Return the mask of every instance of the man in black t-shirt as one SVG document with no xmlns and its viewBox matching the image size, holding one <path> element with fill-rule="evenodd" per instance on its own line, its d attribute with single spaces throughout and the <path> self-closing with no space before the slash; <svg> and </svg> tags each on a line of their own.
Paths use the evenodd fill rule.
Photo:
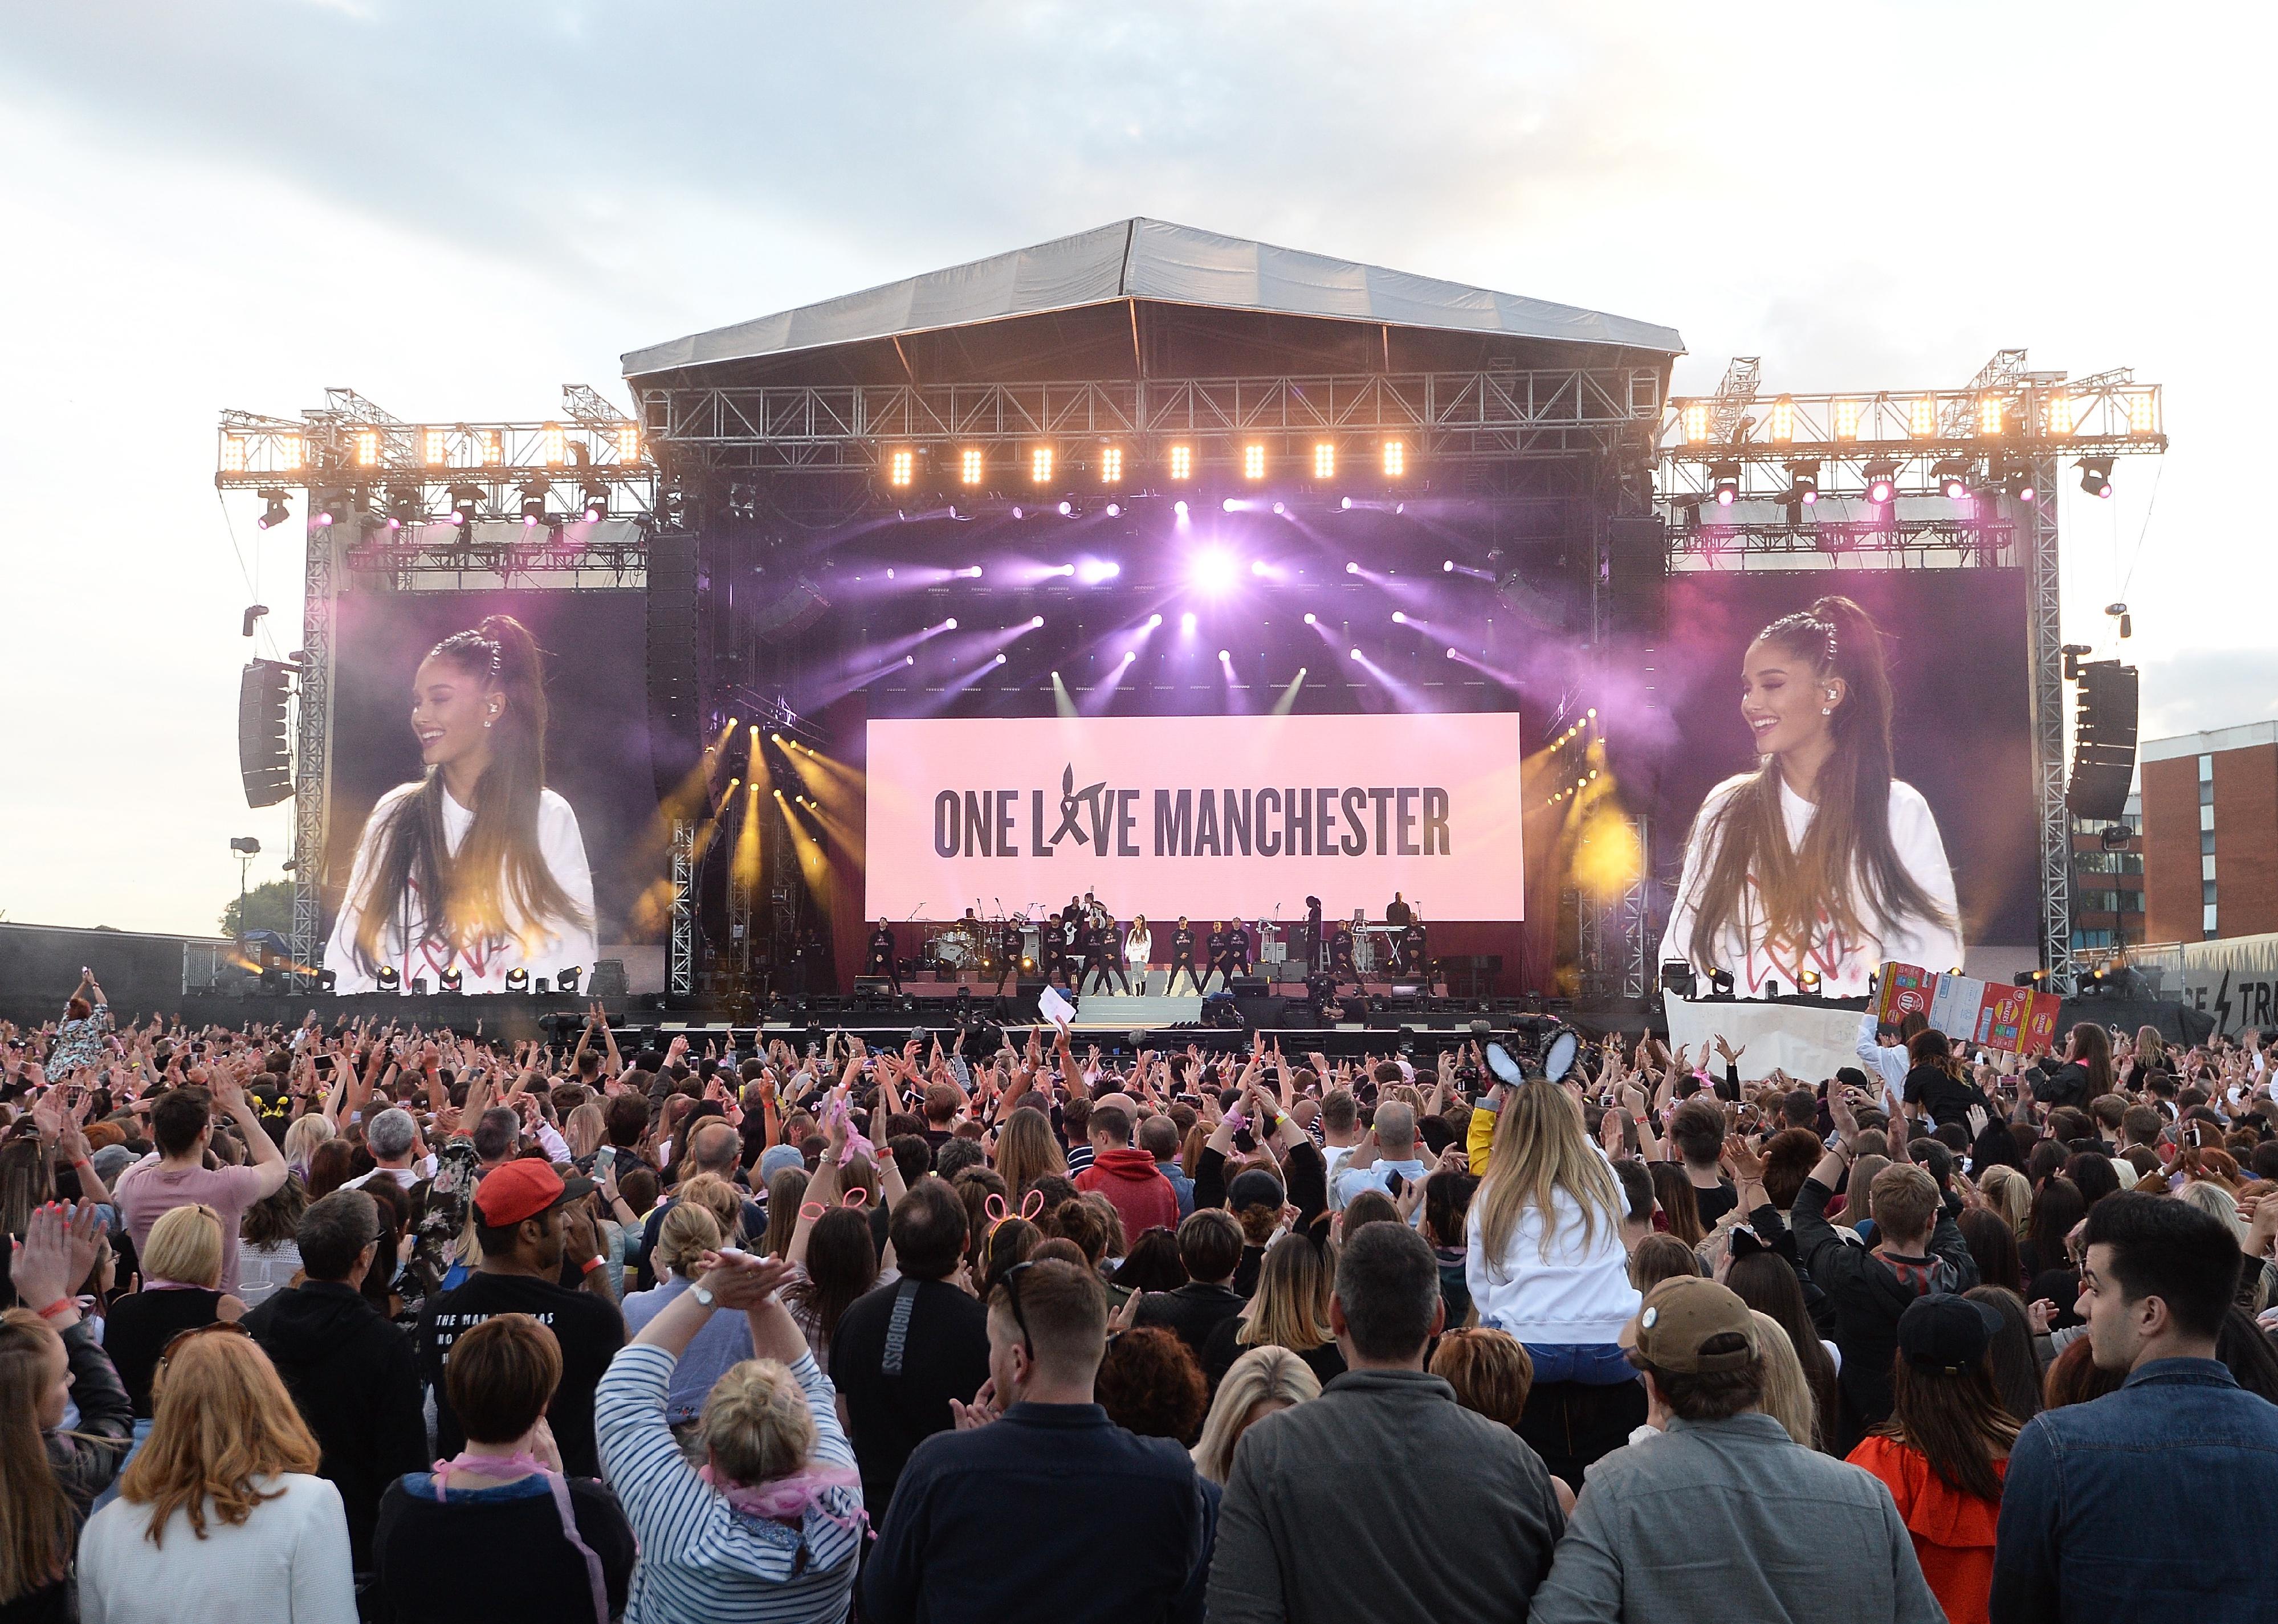
<svg viewBox="0 0 2278 1624">
<path fill-rule="evenodd" d="M 1200 992 L 1200 982 L 1196 958 L 1196 934 L 1187 917 L 1181 916 L 1170 938 L 1170 972 L 1166 991 L 1167 995 L 1176 995 L 1181 972 L 1185 973 L 1190 992 Z"/>
<path fill-rule="evenodd" d="M 485 1177 L 474 1197 L 480 1260 L 478 1270 L 458 1287 L 432 1299 L 421 1314 L 416 1341 L 421 1372 L 436 1401 L 436 1448 L 445 1459 L 457 1454 L 467 1443 L 449 1405 L 442 1376 L 451 1345 L 461 1332 L 499 1314 L 526 1313 L 552 1330 L 562 1351 L 562 1376 L 547 1414 L 565 1472 L 571 1476 L 600 1475 L 593 1425 L 593 1399 L 598 1382 L 625 1340 L 622 1318 L 607 1297 L 565 1288 L 554 1282 L 567 1249 L 588 1275 L 603 1264 L 591 1219 L 564 1214 L 564 1203 L 594 1188 L 586 1178 L 564 1183 L 541 1159 L 527 1158 L 507 1162 Z"/>
<path fill-rule="evenodd" d="M 884 977 L 898 995 L 901 991 L 895 953 L 895 942 L 889 919 L 882 919 L 868 941 L 867 965 L 865 972 L 868 977 Z"/>
<path fill-rule="evenodd" d="M 1227 942 L 1223 922 L 1214 921 L 1206 940 L 1206 966 L 1203 980 L 1203 989 L 1207 993 L 1212 975 L 1224 975 Z"/>
<path fill-rule="evenodd" d="M 969 1231 L 963 1203 L 946 1183 L 929 1175 L 913 1185 L 889 1217 L 890 1235 L 903 1277 L 898 1284 L 870 1292 L 846 1308 L 830 1343 L 830 1376 L 844 1403 L 862 1484 L 865 1509 L 875 1523 L 883 1523 L 892 1492 L 912 1451 L 927 1437 L 954 1426 L 951 1400 L 970 1404 L 990 1376 L 987 1312 L 974 1297 L 948 1280 L 962 1259 Z"/>
<path fill-rule="evenodd" d="M 1225 972 L 1229 980 L 1235 975 L 1248 975 L 1252 968 L 1252 949 L 1249 930 L 1238 918 L 1227 922 L 1224 943 L 1224 957 Z"/>
<path fill-rule="evenodd" d="M 1336 925 L 1328 944 L 1328 973 L 1334 986 L 1350 982 L 1357 991 L 1361 986 L 1356 963 L 1356 943 L 1349 922 L 1341 919 Z"/>
<path fill-rule="evenodd" d="M 1026 943 L 1026 919 L 1015 918 L 1005 921 L 999 927 L 998 947 L 1000 972 L 995 988 L 995 995 L 1001 996 L 1008 979 L 1017 985 Z"/>
<path fill-rule="evenodd" d="M 1121 993 L 1129 994 L 1129 983 L 1124 973 L 1114 922 L 1111 919 L 1104 923 L 1086 922 L 1082 990 L 1089 990 L 1096 979 L 1102 990 L 1115 990 L 1120 983 Z"/>
</svg>

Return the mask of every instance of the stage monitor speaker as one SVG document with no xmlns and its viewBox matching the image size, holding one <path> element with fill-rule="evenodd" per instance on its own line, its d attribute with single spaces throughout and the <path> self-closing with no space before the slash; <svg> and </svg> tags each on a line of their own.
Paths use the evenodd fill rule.
<svg viewBox="0 0 2278 1624">
<path fill-rule="evenodd" d="M 2076 818 L 2106 821 L 2122 816 L 2135 768 L 2138 726 L 2138 672 L 2114 660 L 2084 663 L 2079 667 L 2074 766 L 2067 796 L 2068 809 Z"/>
<path fill-rule="evenodd" d="M 1230 977 L 1227 989 L 1238 997 L 1267 995 L 1270 992 L 1271 983 L 1266 976 L 1252 974 Z"/>
<path fill-rule="evenodd" d="M 697 539 L 685 532 L 653 534 L 649 543 L 646 591 L 646 675 L 650 748 L 654 782 L 659 801 L 669 808 L 701 759 L 702 735 L 697 642 Z"/>
<path fill-rule="evenodd" d="M 1668 572 L 1665 527 L 1658 516 L 1624 516 L 1606 521 L 1606 581 L 1611 628 L 1617 637 L 1624 634 L 1649 640 L 1660 637 L 1664 625 Z"/>
<path fill-rule="evenodd" d="M 291 748 L 286 724 L 294 666 L 282 660 L 254 660 L 241 672 L 239 718 L 239 747 L 242 783 L 249 808 L 274 805 L 293 795 Z"/>
<path fill-rule="evenodd" d="M 630 992 L 629 977 L 624 961 L 620 958 L 599 958 L 595 962 L 587 988 L 588 995 L 595 999 L 627 997 Z"/>
</svg>

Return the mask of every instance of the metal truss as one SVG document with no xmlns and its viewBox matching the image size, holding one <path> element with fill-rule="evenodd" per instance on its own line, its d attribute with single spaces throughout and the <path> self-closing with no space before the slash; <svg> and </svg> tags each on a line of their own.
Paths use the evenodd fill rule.
<svg viewBox="0 0 2278 1624">
<path fill-rule="evenodd" d="M 2062 653 L 2060 567 L 2053 456 L 2044 456 L 2032 470 L 2040 494 L 2027 508 L 2023 531 L 2026 565 L 2029 570 L 2028 626 L 2030 653 L 2030 708 L 2041 901 L 2040 966 L 2049 972 L 2053 992 L 2071 992 L 2071 849 L 2069 813 L 2066 802 L 2066 712 Z"/>
<path fill-rule="evenodd" d="M 1311 475 L 1314 446 L 1326 438 L 1355 470 L 1381 471 L 1380 449 L 1365 438 L 1400 436 L 1409 455 L 1431 462 L 1574 455 L 1606 450 L 1613 436 L 1661 415 L 1661 374 L 1652 368 L 1579 370 L 983 384 L 747 387 L 654 387 L 639 392 L 638 412 L 652 439 L 700 454 L 712 468 L 825 471 L 856 468 L 883 473 L 896 451 L 911 454 L 910 483 L 920 489 L 1015 485 L 1028 479 L 1036 450 L 1054 454 L 1046 484 L 1074 472 L 1098 476 L 1101 452 L 1118 451 L 1127 477 L 1161 480 L 1173 469 L 1173 447 L 1184 447 L 1192 474 L 1242 472 L 1248 447 L 1262 444 L 1272 472 Z M 967 479 L 966 452 L 980 454 L 980 477 Z"/>
<path fill-rule="evenodd" d="M 1836 559 L 1857 555 L 1880 568 L 1904 564 L 1990 567 L 2015 566 L 2016 527 L 2006 519 L 1894 516 L 1884 520 L 1832 520 L 1799 522 L 1787 520 L 1687 522 L 1686 511 L 1678 508 L 1670 529 L 1670 568 L 1673 572 L 1731 567 L 1747 557 L 1823 554 Z"/>
<path fill-rule="evenodd" d="M 299 991 L 313 990 L 322 937 L 322 894 L 328 841 L 331 778 L 330 739 L 333 722 L 334 634 L 341 574 L 339 539 L 328 527 L 310 527 L 306 552 L 302 660 L 297 685 L 294 797 L 294 883 L 290 945 L 294 978 Z"/>
<path fill-rule="evenodd" d="M 649 530 L 641 520 L 611 520 L 525 527 L 518 522 L 485 522 L 463 526 L 443 523 L 412 525 L 399 530 L 367 529 L 363 538 L 348 547 L 342 560 L 355 587 L 408 591 L 517 589 L 559 590 L 639 589 L 646 584 Z"/>
<path fill-rule="evenodd" d="M 694 824 L 688 817 L 675 815 L 671 827 L 670 863 L 671 898 L 669 914 L 668 987 L 672 996 L 684 998 L 694 993 Z"/>
</svg>

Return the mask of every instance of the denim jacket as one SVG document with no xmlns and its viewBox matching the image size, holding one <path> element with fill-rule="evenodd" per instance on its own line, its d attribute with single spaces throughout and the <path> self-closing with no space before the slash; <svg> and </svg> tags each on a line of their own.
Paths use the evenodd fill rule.
<svg viewBox="0 0 2278 1624">
<path fill-rule="evenodd" d="M 1999 1518 L 1990 1613 L 1995 1624 L 2062 1620 L 2187 1619 L 2197 1624 L 2270 1619 L 2270 1553 L 2278 1548 L 2278 1407 L 2240 1388 L 2223 1364 L 2206 1359 L 2174 1357 L 2137 1366 L 2120 1391 L 2091 1402 L 2041 1413 L 2023 1430 L 2010 1454 Z"/>
</svg>

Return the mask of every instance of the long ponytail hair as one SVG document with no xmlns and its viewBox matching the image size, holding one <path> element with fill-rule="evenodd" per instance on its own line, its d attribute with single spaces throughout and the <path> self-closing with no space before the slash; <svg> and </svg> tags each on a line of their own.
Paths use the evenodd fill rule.
<svg viewBox="0 0 2278 1624">
<path fill-rule="evenodd" d="M 415 888 L 424 902 L 424 937 L 462 949 L 506 936 L 509 920 L 553 919 L 587 926 L 591 921 L 553 875 L 539 842 L 538 819 L 544 782 L 547 714 L 538 644 L 527 629 L 511 616 L 495 615 L 438 644 L 427 658 L 446 660 L 503 699 L 490 745 L 492 759 L 477 784 L 472 824 L 456 854 L 450 853 L 443 820 L 444 785 L 440 769 L 430 769 L 417 793 L 402 797 L 390 812 L 362 894 L 355 952 L 360 967 L 371 971 L 378 962 L 386 928 Z"/>
<path fill-rule="evenodd" d="M 1742 934 L 1752 877 L 1765 924 L 1764 942 L 1800 953 L 1808 949 L 1823 908 L 1835 933 L 1853 940 L 1911 916 L 1950 926 L 1953 921 L 1900 862 L 1889 829 L 1893 700 L 1879 630 L 1869 615 L 1847 597 L 1827 596 L 1769 626 L 1757 637 L 1808 664 L 1818 684 L 1839 678 L 1847 690 L 1829 721 L 1834 746 L 1815 787 L 1816 811 L 1800 849 L 1787 839 L 1778 762 L 1767 757 L 1754 777 L 1712 813 L 1707 835 L 1715 858 L 1699 888 L 1692 950 L 1697 969 L 1714 971 L 1714 946 L 1729 926 Z"/>
</svg>

